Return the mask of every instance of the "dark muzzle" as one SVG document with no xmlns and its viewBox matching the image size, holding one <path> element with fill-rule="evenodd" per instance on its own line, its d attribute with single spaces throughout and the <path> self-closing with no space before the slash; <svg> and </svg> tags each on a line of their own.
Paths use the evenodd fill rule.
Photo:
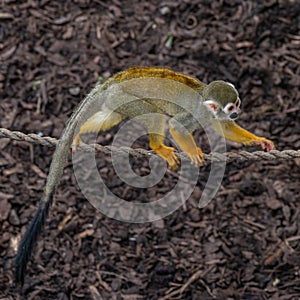
<svg viewBox="0 0 300 300">
<path fill-rule="evenodd" d="M 233 120 L 237 118 L 238 117 L 238 113 L 236 112 L 233 113 L 229 115 L 231 116 L 229 116 L 231 120 L 232 118 Z"/>
</svg>

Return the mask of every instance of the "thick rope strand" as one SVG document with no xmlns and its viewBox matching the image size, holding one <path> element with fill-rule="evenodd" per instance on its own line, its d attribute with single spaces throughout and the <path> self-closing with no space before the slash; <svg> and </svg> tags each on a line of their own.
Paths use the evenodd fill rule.
<svg viewBox="0 0 300 300">
<path fill-rule="evenodd" d="M 297 158 L 300 158 L 300 150 L 285 150 L 281 151 L 273 150 L 269 152 L 259 151 L 253 152 L 241 151 L 237 152 L 239 153 L 229 152 L 225 154 L 217 153 L 204 154 L 205 160 L 211 162 L 226 161 L 228 162 L 237 160 L 242 161 L 255 160 L 253 161 L 266 160 L 289 160 Z M 7 138 L 18 141 L 24 141 L 35 144 L 39 144 L 45 146 L 51 147 L 55 147 L 58 141 L 57 139 L 50 137 L 43 137 L 37 134 L 25 134 L 21 132 L 17 131 L 11 131 L 4 128 L 0 128 L 0 137 Z M 122 147 L 118 148 L 111 146 L 104 146 L 97 144 L 88 145 L 83 143 L 79 145 L 78 150 L 89 152 L 94 152 L 95 150 L 106 154 L 110 154 L 111 152 L 120 153 L 128 153 L 135 157 L 141 157 L 146 156 L 150 157 L 156 154 L 152 151 L 150 151 L 143 149 L 135 149 L 128 147 Z M 184 155 L 180 154 L 179 155 L 182 159 L 186 158 Z"/>
</svg>

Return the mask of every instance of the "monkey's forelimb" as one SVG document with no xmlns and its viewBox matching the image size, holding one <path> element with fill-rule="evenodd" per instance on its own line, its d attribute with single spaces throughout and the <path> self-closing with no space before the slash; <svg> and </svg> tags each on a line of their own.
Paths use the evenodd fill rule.
<svg viewBox="0 0 300 300">
<path fill-rule="evenodd" d="M 104 91 L 104 85 L 99 84 L 86 96 L 78 106 L 68 121 L 66 126 L 57 145 L 50 167 L 50 169 L 43 195 L 40 201 L 38 209 L 34 217 L 26 231 L 19 245 L 15 263 L 15 279 L 17 283 L 23 284 L 26 267 L 36 242 L 42 230 L 44 225 L 54 198 L 55 192 L 62 176 L 74 135 L 78 123 L 87 118 L 94 113 L 95 106 L 99 106 L 102 100 L 102 91 Z"/>
</svg>

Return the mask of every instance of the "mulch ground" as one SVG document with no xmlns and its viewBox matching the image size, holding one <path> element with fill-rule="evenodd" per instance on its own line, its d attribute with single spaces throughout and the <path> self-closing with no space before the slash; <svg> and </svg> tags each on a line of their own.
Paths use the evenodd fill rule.
<svg viewBox="0 0 300 300">
<path fill-rule="evenodd" d="M 0 151 L 0 226 L 0 299 L 264 299 L 300 299 L 300 229 L 299 160 L 284 162 L 233 162 L 228 165 L 219 193 L 209 205 L 200 210 L 197 203 L 209 171 L 204 168 L 194 192 L 182 207 L 160 221 L 144 224 L 129 224 L 110 219 L 93 208 L 80 192 L 70 163 L 66 169 L 45 229 L 29 264 L 23 290 L 13 284 L 13 265 L 17 245 L 36 209 L 42 193 L 54 149 L 1 138 Z M 220 79 L 228 80 L 238 87 L 243 104 L 243 113 L 237 122 L 252 132 L 272 139 L 279 150 L 300 148 L 300 89 L 300 1 L 206 1 L 202 0 L 168 1 L 104 1 L 100 0 L 54 1 L 23 1 L 5 0 L 1 2 L 0 21 L 0 127 L 31 133 L 40 133 L 58 138 L 71 112 L 96 82 L 130 66 L 166 66 L 196 77 L 205 82 Z M 151 193 L 160 196 L 173 187 L 176 175 L 168 174 Z M 148 191 L 134 189 L 119 181 L 117 189 L 131 200 L 144 196 Z M 103 154 L 101 167 L 108 181 L 117 182 L 109 158 Z M 110 144 L 115 130 L 102 135 L 103 143 Z M 149 163 L 139 159 L 134 163 L 147 172 Z M 229 150 L 240 151 L 242 147 L 234 143 L 228 143 Z M 139 145 L 147 148 L 147 137 Z M 195 133 L 199 143 L 199 133 Z"/>
</svg>

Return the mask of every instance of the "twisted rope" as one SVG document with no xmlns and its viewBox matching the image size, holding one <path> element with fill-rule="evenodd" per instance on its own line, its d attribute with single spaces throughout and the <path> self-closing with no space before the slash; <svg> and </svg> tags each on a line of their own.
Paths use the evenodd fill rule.
<svg viewBox="0 0 300 300">
<path fill-rule="evenodd" d="M 300 158 L 300 150 L 285 150 L 281 151 L 273 150 L 269 152 L 259 151 L 253 152 L 241 151 L 237 153 L 229 152 L 225 154 L 217 153 L 204 154 L 205 161 L 214 162 L 225 161 L 229 162 L 238 160 L 241 161 L 245 161 L 252 160 L 256 161 L 263 160 L 290 160 L 296 158 Z M 18 141 L 24 141 L 35 144 L 39 144 L 45 146 L 51 147 L 55 147 L 59 140 L 51 137 L 43 137 L 37 134 L 25 134 L 21 132 L 17 131 L 11 131 L 4 128 L 0 128 L 0 137 L 7 138 Z M 122 147 L 118 148 L 113 146 L 104 146 L 97 144 L 88 145 L 86 144 L 79 144 L 78 150 L 89 152 L 94 152 L 95 150 L 106 154 L 110 154 L 111 152 L 120 153 L 128 153 L 135 157 L 141 157 L 146 156 L 150 157 L 155 155 L 154 151 L 150 151 L 143 149 L 135 149 L 128 147 Z M 186 159 L 186 155 L 179 154 L 180 158 Z"/>
</svg>

